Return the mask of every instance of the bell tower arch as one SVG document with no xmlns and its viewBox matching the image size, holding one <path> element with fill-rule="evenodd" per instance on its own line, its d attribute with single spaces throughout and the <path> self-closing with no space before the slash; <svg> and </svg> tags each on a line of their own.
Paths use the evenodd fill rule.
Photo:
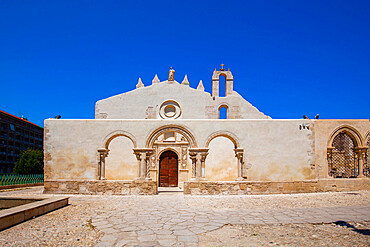
<svg viewBox="0 0 370 247">
<path fill-rule="evenodd" d="M 215 97 L 219 97 L 219 85 L 220 81 L 219 77 L 222 76 L 226 77 L 225 81 L 226 85 L 225 86 L 225 97 L 226 97 L 233 94 L 233 76 L 229 68 L 228 71 L 225 71 L 224 64 L 221 64 L 221 66 L 220 70 L 217 71 L 216 69 L 214 70 L 212 78 L 212 96 Z"/>
</svg>

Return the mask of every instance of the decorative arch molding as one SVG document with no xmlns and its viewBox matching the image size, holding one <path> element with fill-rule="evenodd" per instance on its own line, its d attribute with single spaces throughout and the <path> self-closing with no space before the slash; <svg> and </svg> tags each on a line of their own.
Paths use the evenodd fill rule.
<svg viewBox="0 0 370 247">
<path fill-rule="evenodd" d="M 132 142 L 134 146 L 134 148 L 137 148 L 137 142 L 135 137 L 130 133 L 125 131 L 119 130 L 112 132 L 105 137 L 103 141 L 102 146 L 103 147 L 106 149 L 108 149 L 110 142 L 115 138 L 119 136 L 123 136 L 129 138 Z"/>
<path fill-rule="evenodd" d="M 158 158 L 160 158 L 160 157 L 163 153 L 167 151 L 171 151 L 175 153 L 177 156 L 179 160 L 179 157 L 181 157 L 179 152 L 175 149 L 170 147 L 169 147 L 167 148 L 166 148 L 158 152 Z"/>
<path fill-rule="evenodd" d="M 370 140 L 370 131 L 367 131 L 369 132 L 365 135 L 364 143 L 365 147 Z"/>
<path fill-rule="evenodd" d="M 197 147 L 197 143 L 195 137 L 192 132 L 188 129 L 180 125 L 164 125 L 152 131 L 150 135 L 147 138 L 147 140 L 145 146 L 147 148 L 152 148 L 155 140 L 161 135 L 168 132 L 175 132 L 179 133 L 185 137 L 189 143 L 191 148 L 195 148 Z"/>
<path fill-rule="evenodd" d="M 219 104 L 218 110 L 219 110 L 223 107 L 227 108 L 228 110 L 230 108 L 229 104 L 225 102 L 221 102 L 223 103 Z"/>
<path fill-rule="evenodd" d="M 332 133 L 329 138 L 328 147 L 328 148 L 332 148 L 332 144 L 334 139 L 339 133 L 344 132 L 350 136 L 354 142 L 354 143 L 356 147 L 360 147 L 363 146 L 363 140 L 361 135 L 358 130 L 353 127 L 349 125 L 342 125 L 338 127 L 337 127 Z"/>
<path fill-rule="evenodd" d="M 205 146 L 206 147 L 208 148 L 211 141 L 217 137 L 225 137 L 229 139 L 229 140 L 233 142 L 235 149 L 238 148 L 240 148 L 240 144 L 238 139 L 233 133 L 226 131 L 217 131 L 219 132 L 212 133 L 207 139 Z"/>
</svg>

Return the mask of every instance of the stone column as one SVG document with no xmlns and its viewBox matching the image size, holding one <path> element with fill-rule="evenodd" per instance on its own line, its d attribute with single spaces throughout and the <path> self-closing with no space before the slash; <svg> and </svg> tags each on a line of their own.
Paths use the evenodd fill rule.
<svg viewBox="0 0 370 247">
<path fill-rule="evenodd" d="M 135 180 L 140 179 L 141 173 L 141 167 L 140 169 L 141 165 L 141 153 L 136 151 L 134 151 L 135 156 L 136 154 L 137 162 L 137 177 L 134 179 L 137 179 Z"/>
<path fill-rule="evenodd" d="M 146 153 L 146 163 L 145 161 L 146 168 L 146 172 L 145 179 L 147 180 L 151 180 L 150 175 L 150 171 L 151 159 L 153 152 L 153 150 L 147 150 Z"/>
<path fill-rule="evenodd" d="M 201 153 L 197 153 L 196 158 L 196 178 L 199 180 L 202 176 L 202 168 L 201 157 Z"/>
<path fill-rule="evenodd" d="M 99 156 L 98 179 L 101 180 L 106 180 L 105 175 L 105 158 L 108 156 L 109 150 L 104 148 L 100 148 L 102 149 L 98 149 Z"/>
<path fill-rule="evenodd" d="M 238 176 L 236 180 L 243 180 L 247 178 L 246 169 L 244 161 L 244 150 L 240 148 L 236 148 L 238 149 L 234 149 L 235 155 L 236 159 L 237 157 L 238 165 Z"/>
<path fill-rule="evenodd" d="M 153 153 L 153 149 L 143 148 L 145 149 L 134 149 L 134 154 L 136 155 L 137 161 L 137 176 L 136 180 L 142 180 L 144 179 L 151 180 L 150 177 L 150 158 Z"/>
<path fill-rule="evenodd" d="M 327 150 L 327 161 L 326 172 L 326 176 L 329 177 L 333 178 L 333 175 L 331 170 L 332 166 L 332 152 L 334 148 L 335 147 L 328 147 Z"/>
<path fill-rule="evenodd" d="M 140 167 L 141 165 L 140 179 L 144 179 L 146 177 L 147 163 L 147 157 L 146 152 L 143 152 L 141 155 L 141 163 Z"/>
<path fill-rule="evenodd" d="M 189 156 L 192 162 L 192 176 L 191 180 L 194 181 L 196 180 L 196 153 L 194 152 L 189 152 Z"/>
<path fill-rule="evenodd" d="M 366 157 L 367 147 L 357 147 L 359 148 L 355 148 L 355 151 L 357 155 L 359 164 L 359 173 L 358 177 L 364 177 L 363 172 L 363 167 Z"/>
<path fill-rule="evenodd" d="M 192 181 L 197 180 L 205 180 L 205 174 L 202 174 L 202 167 L 205 167 L 205 160 L 207 156 L 209 150 L 204 148 L 200 149 L 196 148 L 198 149 L 189 149 L 189 154 L 190 158 L 192 161 Z"/>
<path fill-rule="evenodd" d="M 205 177 L 205 161 L 208 154 L 208 150 L 206 151 L 201 152 L 201 173 L 202 180 L 206 180 Z M 203 169 L 202 168 L 204 168 L 204 172 L 202 172 Z"/>
</svg>

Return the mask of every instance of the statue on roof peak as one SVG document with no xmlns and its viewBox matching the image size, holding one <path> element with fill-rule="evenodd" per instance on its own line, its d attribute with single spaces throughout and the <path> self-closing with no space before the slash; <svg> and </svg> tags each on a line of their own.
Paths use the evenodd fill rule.
<svg viewBox="0 0 370 247">
<path fill-rule="evenodd" d="M 169 77 L 168 81 L 174 81 L 174 75 L 175 71 L 171 66 L 169 72 Z"/>
</svg>

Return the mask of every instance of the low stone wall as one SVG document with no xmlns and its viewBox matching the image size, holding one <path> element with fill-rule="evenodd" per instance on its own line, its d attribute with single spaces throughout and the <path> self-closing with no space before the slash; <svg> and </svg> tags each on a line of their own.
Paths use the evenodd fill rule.
<svg viewBox="0 0 370 247">
<path fill-rule="evenodd" d="M 334 192 L 343 191 L 370 190 L 370 179 L 366 178 L 358 178 L 356 179 L 334 179 L 312 180 L 303 181 L 283 182 L 248 181 L 213 182 L 203 181 L 192 181 L 184 182 L 184 194 L 197 195 L 236 195 L 259 194 L 276 194 L 299 193 L 327 192 L 332 191 Z"/>
<path fill-rule="evenodd" d="M 127 181 L 117 180 L 55 180 L 44 181 L 44 193 L 49 194 L 79 194 L 102 195 L 152 195 L 157 194 L 157 183 L 153 181 L 141 180 Z"/>
</svg>

